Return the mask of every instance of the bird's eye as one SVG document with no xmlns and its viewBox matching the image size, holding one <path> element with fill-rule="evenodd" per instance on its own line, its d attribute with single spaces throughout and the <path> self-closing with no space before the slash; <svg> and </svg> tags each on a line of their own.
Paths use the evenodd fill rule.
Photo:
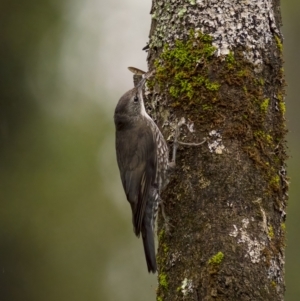
<svg viewBox="0 0 300 301">
<path fill-rule="evenodd" d="M 134 98 L 134 102 L 137 103 L 138 102 L 138 98 L 137 94 Z"/>
</svg>

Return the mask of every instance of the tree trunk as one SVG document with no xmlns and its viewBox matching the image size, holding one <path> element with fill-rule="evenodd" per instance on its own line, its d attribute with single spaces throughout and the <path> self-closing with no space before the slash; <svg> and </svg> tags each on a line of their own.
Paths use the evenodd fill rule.
<svg viewBox="0 0 300 301">
<path fill-rule="evenodd" d="M 285 109 L 281 27 L 279 0 L 242 1 L 238 0 L 188 0 L 154 0 L 151 11 L 152 19 L 148 57 L 149 70 L 156 69 L 155 78 L 149 82 L 150 95 L 148 105 L 151 114 L 170 143 L 171 149 L 175 126 L 182 117 L 187 121 L 181 129 L 179 140 L 186 142 L 201 142 L 205 137 L 208 141 L 200 146 L 181 146 L 177 152 L 176 171 L 162 196 L 166 214 L 171 222 L 170 231 L 165 231 L 163 219 L 159 216 L 158 225 L 158 301 L 199 300 L 283 300 L 284 284 L 285 213 L 288 187 L 285 169 L 285 138 L 286 132 L 284 114 Z"/>
</svg>

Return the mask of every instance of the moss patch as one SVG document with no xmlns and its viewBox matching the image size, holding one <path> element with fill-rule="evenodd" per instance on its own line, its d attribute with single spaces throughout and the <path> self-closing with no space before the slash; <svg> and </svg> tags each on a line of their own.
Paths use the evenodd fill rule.
<svg viewBox="0 0 300 301">
<path fill-rule="evenodd" d="M 282 114 L 284 115 L 286 111 L 286 108 L 284 100 L 282 94 L 278 94 L 277 96 L 279 108 Z"/>
<path fill-rule="evenodd" d="M 165 230 L 163 229 L 159 231 L 158 236 L 158 240 L 159 242 L 164 238 L 165 234 Z"/>
<path fill-rule="evenodd" d="M 281 54 L 283 51 L 283 45 L 280 38 L 276 35 L 275 34 L 275 38 L 276 44 Z"/>
<path fill-rule="evenodd" d="M 268 235 L 270 239 L 273 239 L 274 237 L 274 230 L 272 226 L 269 226 L 268 229 Z"/>
<path fill-rule="evenodd" d="M 227 55 L 226 59 L 227 65 L 228 70 L 229 69 L 233 69 L 234 67 L 235 60 L 234 58 L 234 54 L 235 53 L 231 52 Z M 239 76 L 242 76 L 244 73 L 244 71 L 240 71 L 239 74 Z"/>
<path fill-rule="evenodd" d="M 223 260 L 224 258 L 224 254 L 221 252 L 219 252 L 213 256 L 209 259 L 208 264 L 212 264 L 216 265 L 220 264 Z"/>
<path fill-rule="evenodd" d="M 171 48 L 167 45 L 165 46 L 161 55 L 160 59 L 155 62 L 156 72 L 156 79 L 162 88 L 165 88 L 165 84 L 167 80 L 172 79 L 168 92 L 174 100 L 179 98 L 189 100 L 196 99 L 201 95 L 201 91 L 205 90 L 214 93 L 218 91 L 220 87 L 220 83 L 211 79 L 208 74 L 208 70 L 203 70 L 203 72 L 199 72 L 199 70 L 203 69 L 203 65 L 212 57 L 216 49 L 212 45 L 212 40 L 210 36 L 199 33 L 195 34 L 195 32 L 191 31 L 189 41 L 183 41 L 179 40 L 175 42 L 175 47 Z M 173 106 L 180 105 L 176 102 L 173 102 Z"/>
<path fill-rule="evenodd" d="M 268 109 L 270 100 L 271 99 L 267 98 L 265 99 L 264 99 L 260 105 L 260 107 L 263 113 L 266 113 Z"/>
<path fill-rule="evenodd" d="M 159 284 L 163 289 L 167 289 L 168 287 L 167 275 L 164 273 L 160 273 L 158 279 L 159 277 Z"/>
</svg>

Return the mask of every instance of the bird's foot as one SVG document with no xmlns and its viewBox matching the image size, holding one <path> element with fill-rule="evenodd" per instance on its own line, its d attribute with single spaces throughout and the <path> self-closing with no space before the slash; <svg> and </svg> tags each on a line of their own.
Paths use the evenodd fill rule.
<svg viewBox="0 0 300 301">
<path fill-rule="evenodd" d="M 174 136 L 173 147 L 172 162 L 169 163 L 171 168 L 175 168 L 176 162 L 176 156 L 178 145 L 195 146 L 199 146 L 205 143 L 207 140 L 205 137 L 202 142 L 198 143 L 190 143 L 179 141 L 178 142 L 178 138 L 180 135 L 180 127 L 181 129 L 182 125 L 186 125 L 190 132 L 193 132 L 193 122 L 192 125 L 188 125 L 184 117 L 182 117 L 180 121 L 178 123 L 175 129 Z"/>
</svg>

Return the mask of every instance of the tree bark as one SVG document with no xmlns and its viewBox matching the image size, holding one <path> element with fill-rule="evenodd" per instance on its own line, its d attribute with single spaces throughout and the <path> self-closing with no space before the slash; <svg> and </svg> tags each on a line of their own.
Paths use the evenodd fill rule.
<svg viewBox="0 0 300 301">
<path fill-rule="evenodd" d="M 181 118 L 185 117 L 186 123 L 181 129 L 180 140 L 186 142 L 201 142 L 205 137 L 208 141 L 201 146 L 179 146 L 176 171 L 162 196 L 166 214 L 170 220 L 170 231 L 166 231 L 161 216 L 158 221 L 158 282 L 157 301 L 194 300 L 284 300 L 284 281 L 285 215 L 288 183 L 285 170 L 286 150 L 285 139 L 286 131 L 284 115 L 285 109 L 281 26 L 279 0 L 242 1 L 238 0 L 188 0 L 153 0 L 151 11 L 152 19 L 150 34 L 148 58 L 149 70 L 156 69 L 155 78 L 149 83 L 148 109 L 172 147 L 174 129 Z"/>
</svg>

